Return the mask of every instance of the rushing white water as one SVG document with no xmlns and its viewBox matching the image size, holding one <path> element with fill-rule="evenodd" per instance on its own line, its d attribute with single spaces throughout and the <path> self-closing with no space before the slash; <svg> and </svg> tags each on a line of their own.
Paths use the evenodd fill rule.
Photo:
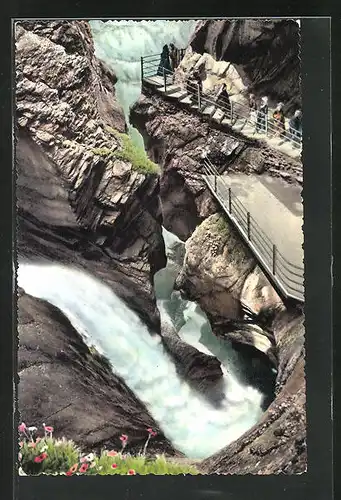
<svg viewBox="0 0 341 500">
<path fill-rule="evenodd" d="M 183 261 L 185 243 L 180 240 L 177 236 L 163 228 L 163 238 L 165 243 L 167 259 L 167 266 L 156 273 L 154 280 L 154 285 L 158 308 L 160 312 L 162 320 L 173 325 L 181 339 L 203 353 L 213 355 L 221 362 L 223 371 L 226 375 L 227 371 L 231 373 L 241 382 L 243 379 L 243 365 L 237 352 L 235 352 L 229 341 L 219 338 L 214 335 L 209 321 L 206 315 L 199 305 L 195 302 L 183 299 L 179 291 L 174 291 L 174 283 Z M 261 404 L 258 393 L 255 391 L 254 411 L 259 415 L 258 403 Z"/>
<path fill-rule="evenodd" d="M 225 374 L 225 399 L 219 409 L 212 406 L 183 380 L 177 374 L 173 361 L 166 353 L 157 335 L 152 334 L 133 311 L 107 286 L 100 281 L 78 270 L 58 265 L 35 264 L 21 262 L 18 269 L 18 285 L 31 295 L 46 300 L 63 311 L 88 345 L 93 345 L 110 360 L 114 372 L 120 375 L 126 383 L 145 404 L 164 432 L 176 448 L 193 458 L 205 458 L 237 438 L 257 421 L 261 414 L 260 406 L 261 394 L 253 389 L 241 386 L 231 374 Z"/>
<path fill-rule="evenodd" d="M 115 86 L 116 96 L 124 111 L 127 124 L 129 124 L 129 109 L 138 99 L 141 93 L 141 68 L 140 61 L 142 56 L 148 56 L 156 54 L 161 54 L 164 44 L 174 43 L 178 48 L 185 48 L 188 44 L 196 24 L 196 20 L 178 21 L 157 20 L 153 21 L 115 20 L 105 22 L 98 20 L 93 20 L 89 22 L 93 36 L 96 56 L 107 64 L 110 69 L 116 74 L 118 80 Z M 129 126 L 130 133 L 135 142 L 143 146 L 142 138 L 136 129 Z"/>
</svg>

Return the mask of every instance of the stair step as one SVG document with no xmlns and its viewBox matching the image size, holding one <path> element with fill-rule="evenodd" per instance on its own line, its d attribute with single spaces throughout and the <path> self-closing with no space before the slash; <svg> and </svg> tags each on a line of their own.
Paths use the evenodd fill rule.
<svg viewBox="0 0 341 500">
<path fill-rule="evenodd" d="M 211 114 L 215 112 L 215 106 L 211 105 L 209 105 L 204 108 L 202 112 L 205 115 L 209 115 L 207 116 L 213 115 Z"/>
<path fill-rule="evenodd" d="M 217 109 L 212 116 L 212 119 L 216 121 L 220 122 L 220 121 L 223 116 L 223 112 L 221 110 Z"/>
<path fill-rule="evenodd" d="M 180 101 L 185 98 L 188 94 L 186 91 L 181 91 L 181 88 L 179 91 L 169 94 L 168 93 L 168 97 L 174 98 L 175 99 L 179 101 Z"/>
<path fill-rule="evenodd" d="M 167 89 L 165 94 L 168 96 L 172 96 L 172 95 L 181 91 L 181 87 L 178 85 L 169 85 L 171 86 L 167 86 Z"/>
<path fill-rule="evenodd" d="M 190 104 L 192 101 L 190 96 L 188 94 L 187 96 L 180 100 L 180 102 L 187 104 Z"/>
</svg>

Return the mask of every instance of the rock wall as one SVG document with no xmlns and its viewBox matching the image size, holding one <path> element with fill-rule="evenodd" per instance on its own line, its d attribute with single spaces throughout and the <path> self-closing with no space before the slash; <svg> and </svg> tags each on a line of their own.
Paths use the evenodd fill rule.
<svg viewBox="0 0 341 500">
<path fill-rule="evenodd" d="M 159 200 L 159 179 L 157 175 L 147 175 L 136 170 L 131 163 L 96 154 L 106 148 L 112 152 L 120 147 L 118 136 L 112 130 L 125 131 L 124 117 L 116 102 L 114 91 L 115 76 L 95 58 L 93 43 L 88 23 L 83 21 L 16 22 L 16 110 L 17 132 L 16 157 L 17 171 L 18 241 L 19 256 L 23 257 L 51 259 L 82 267 L 103 278 L 155 329 L 159 329 L 159 319 L 154 300 L 152 281 L 153 274 L 165 265 L 166 260 L 161 230 L 162 215 Z"/>
<path fill-rule="evenodd" d="M 276 321 L 274 325 L 274 331 L 278 344 L 279 360 L 279 368 L 276 385 L 276 398 L 264 414 L 260 422 L 253 427 L 236 441 L 218 453 L 202 462 L 200 467 L 202 472 L 210 474 L 277 474 L 281 473 L 290 474 L 299 474 L 305 472 L 307 468 L 305 376 L 304 367 L 304 320 L 302 315 L 296 314 L 283 313 Z M 279 336 L 286 341 L 279 341 Z"/>
<path fill-rule="evenodd" d="M 125 132 L 124 116 L 116 101 L 114 92 L 115 76 L 96 59 L 89 26 L 83 21 L 16 22 L 15 32 L 16 96 L 16 149 L 17 247 L 19 261 L 27 259 L 42 262 L 57 262 L 80 268 L 104 280 L 155 331 L 160 331 L 160 322 L 153 289 L 153 274 L 167 263 L 161 227 L 162 216 L 159 198 L 159 176 L 142 174 L 131 163 L 96 153 L 104 148 L 114 152 L 121 146 L 116 131 Z M 38 425 L 48 419 L 55 428 L 57 437 L 65 435 L 89 450 L 103 445 L 117 448 L 120 434 L 125 431 L 130 437 L 133 451 L 139 451 L 145 440 L 147 427 L 158 428 L 145 407 L 119 378 L 114 376 L 108 367 L 91 354 L 76 332 L 62 314 L 47 304 L 23 294 L 18 298 L 19 369 L 18 404 L 22 420 L 29 425 Z M 159 430 L 160 438 L 154 450 L 175 453 L 172 447 Z M 70 407 L 63 408 L 70 401 Z"/>
<path fill-rule="evenodd" d="M 29 296 L 19 289 L 18 306 L 18 331 L 19 335 L 18 370 L 20 381 L 18 388 L 18 395 L 21 419 L 29 425 L 41 426 L 44 421 L 55 427 L 55 436 L 70 438 L 81 446 L 84 451 L 99 450 L 103 447 L 119 450 L 121 446 L 119 438 L 123 432 L 129 436 L 128 451 L 139 452 L 147 438 L 147 428 L 152 427 L 159 435 L 149 443 L 150 452 L 165 452 L 173 456 L 175 451 L 143 404 L 127 387 L 122 379 L 112 373 L 110 365 L 104 362 L 101 356 L 95 356 L 84 343 L 77 332 L 59 310 L 47 303 Z"/>
<path fill-rule="evenodd" d="M 272 19 L 268 20 L 252 19 L 245 19 L 241 20 L 204 20 L 199 22 L 190 44 L 193 51 L 200 54 L 208 53 L 217 61 L 223 61 L 230 62 L 238 72 L 248 92 L 254 92 L 257 96 L 268 95 L 271 103 L 283 101 L 285 105 L 284 111 L 291 113 L 297 108 L 301 108 L 300 75 L 300 32 L 299 25 L 294 20 L 284 19 Z"/>
</svg>

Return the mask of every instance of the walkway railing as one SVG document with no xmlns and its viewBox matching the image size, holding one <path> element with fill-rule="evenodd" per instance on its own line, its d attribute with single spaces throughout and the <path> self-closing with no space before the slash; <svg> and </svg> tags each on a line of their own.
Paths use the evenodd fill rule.
<svg viewBox="0 0 341 500">
<path fill-rule="evenodd" d="M 227 183 L 214 166 L 208 159 L 204 159 L 204 163 L 205 181 L 212 192 L 255 256 L 263 270 L 271 281 L 274 287 L 282 297 L 294 299 L 304 303 L 304 268 L 288 261 L 273 242 L 267 236 L 248 210 L 243 205 Z"/>
<path fill-rule="evenodd" d="M 242 132 L 248 125 L 255 129 L 253 133 L 263 134 L 268 137 L 277 137 L 284 140 L 289 140 L 296 148 L 301 148 L 302 144 L 302 135 L 300 131 L 292 130 L 289 126 L 289 130 L 282 130 L 280 121 L 273 118 L 269 118 L 269 113 L 263 113 L 259 111 L 252 113 L 247 105 L 240 103 L 231 101 L 227 103 L 223 100 L 215 99 L 204 94 L 201 89 L 200 85 L 190 81 L 185 82 L 185 89 L 192 98 L 193 104 L 197 106 L 200 112 L 205 108 L 212 105 L 213 109 L 211 116 L 219 110 L 221 114 L 220 123 L 225 119 L 229 120 L 232 127 L 237 121 L 242 122 L 238 132 Z M 160 75 L 160 54 L 156 54 L 148 56 L 141 57 L 141 79 L 143 80 L 157 76 L 161 76 L 163 79 L 164 92 L 167 92 L 167 87 L 173 83 L 175 73 L 173 71 L 163 68 Z M 239 77 L 234 78 L 239 80 Z"/>
</svg>

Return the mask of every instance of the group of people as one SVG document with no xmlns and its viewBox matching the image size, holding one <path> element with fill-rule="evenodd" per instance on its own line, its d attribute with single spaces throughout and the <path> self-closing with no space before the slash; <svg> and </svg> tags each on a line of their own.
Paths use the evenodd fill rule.
<svg viewBox="0 0 341 500">
<path fill-rule="evenodd" d="M 293 116 L 290 118 L 288 132 L 286 129 L 285 117 L 283 109 L 284 105 L 282 102 L 278 103 L 269 122 L 269 116 L 268 97 L 263 96 L 258 103 L 254 94 L 249 94 L 249 110 L 250 120 L 254 123 L 256 132 L 261 133 L 270 131 L 273 136 L 286 138 L 288 136 L 296 145 L 300 142 L 302 134 L 302 114 L 301 110 L 296 110 Z M 181 59 L 181 50 L 177 49 L 173 43 L 169 45 L 164 45 L 162 52 L 157 74 L 163 76 L 164 72 L 173 73 L 180 63 Z M 193 104 L 198 104 L 199 94 L 202 95 L 203 85 L 203 68 L 194 68 L 189 74 L 187 80 L 186 89 L 192 96 L 192 100 Z M 230 98 L 225 83 L 220 89 L 215 99 L 216 104 L 224 111 L 221 120 L 226 116 L 230 117 L 232 108 Z"/>
<path fill-rule="evenodd" d="M 266 96 L 262 97 L 258 106 L 254 94 L 249 94 L 249 102 L 250 116 L 251 120 L 255 122 L 256 126 L 256 132 L 268 131 L 269 119 L 268 99 Z M 275 137 L 285 137 L 287 134 L 285 122 L 285 117 L 283 109 L 284 105 L 281 101 L 276 107 L 272 114 L 272 120 L 270 126 L 270 130 Z M 296 110 L 294 114 L 290 119 L 288 133 L 289 138 L 296 142 L 300 141 L 302 133 L 302 114 L 301 110 Z"/>
<path fill-rule="evenodd" d="M 164 72 L 169 73 L 173 73 L 178 66 L 180 62 L 181 58 L 181 50 L 175 47 L 174 43 L 170 43 L 170 45 L 164 45 L 161 55 L 159 66 L 157 71 L 157 75 L 163 76 Z"/>
</svg>

